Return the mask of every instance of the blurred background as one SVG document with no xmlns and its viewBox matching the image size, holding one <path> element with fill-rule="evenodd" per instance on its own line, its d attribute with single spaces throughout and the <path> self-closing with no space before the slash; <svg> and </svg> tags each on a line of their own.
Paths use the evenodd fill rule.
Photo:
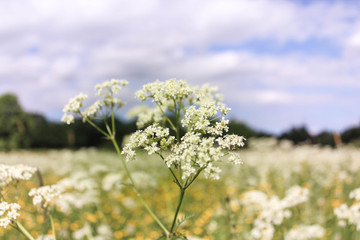
<svg viewBox="0 0 360 240">
<path fill-rule="evenodd" d="M 0 148 L 91 146 L 101 144 L 90 128 L 83 132 L 84 125 L 68 127 L 60 123 L 63 107 L 69 99 L 80 92 L 88 93 L 92 97 L 94 84 L 113 78 L 127 79 L 131 84 L 122 93 L 127 106 L 118 116 L 121 134 L 127 134 L 135 129 L 134 123 L 126 118 L 126 111 L 137 104 L 134 94 L 145 83 L 172 78 L 183 79 L 194 85 L 211 84 L 219 87 L 219 91 L 224 94 L 226 104 L 231 107 L 232 131 L 247 137 L 269 135 L 292 140 L 296 143 L 305 142 L 333 145 L 340 136 L 343 142 L 357 141 L 360 136 L 360 1 L 314 0 L 271 0 L 234 0 L 214 1 L 210 0 L 182 1 L 149 0 L 131 1 L 0 1 Z"/>
</svg>

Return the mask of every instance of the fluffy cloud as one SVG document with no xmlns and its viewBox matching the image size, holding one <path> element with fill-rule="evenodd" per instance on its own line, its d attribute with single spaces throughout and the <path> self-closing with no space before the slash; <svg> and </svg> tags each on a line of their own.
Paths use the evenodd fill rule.
<svg viewBox="0 0 360 240">
<path fill-rule="evenodd" d="M 290 106 L 298 109 L 297 118 L 302 117 L 310 125 L 319 120 L 301 106 L 312 105 L 322 109 L 329 105 L 343 109 L 351 102 L 360 100 L 353 91 L 359 91 L 360 61 L 360 4 L 341 1 L 315 1 L 306 5 L 296 1 L 234 0 L 216 1 L 212 0 L 182 1 L 147 0 L 137 1 L 45 1 L 0 1 L 0 36 L 0 94 L 9 91 L 18 94 L 22 103 L 27 110 L 41 112 L 52 118 L 59 118 L 62 107 L 68 98 L 80 91 L 90 92 L 95 83 L 112 77 L 125 78 L 131 82 L 130 91 L 125 93 L 129 103 L 134 102 L 130 92 L 139 88 L 140 84 L 157 79 L 163 80 L 174 77 L 186 79 L 195 84 L 210 82 L 218 86 L 225 94 L 225 98 L 235 111 L 234 115 L 261 128 L 270 129 L 270 123 L 263 125 L 253 119 L 268 117 L 272 113 L 262 110 L 276 108 L 279 113 L 274 118 L 275 123 L 287 125 L 296 123 L 295 119 L 280 113 L 281 105 L 286 112 Z M 335 57 L 329 52 L 314 53 L 305 46 L 315 40 L 329 44 L 338 53 Z M 344 116 L 343 126 L 353 123 L 356 117 L 353 112 Z M 256 43 L 250 50 L 245 46 Z M 339 128 L 338 124 L 325 127 Z"/>
</svg>

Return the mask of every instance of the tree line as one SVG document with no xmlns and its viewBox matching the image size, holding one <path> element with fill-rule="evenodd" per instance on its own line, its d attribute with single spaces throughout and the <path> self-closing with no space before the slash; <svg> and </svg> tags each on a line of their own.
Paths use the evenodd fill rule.
<svg viewBox="0 0 360 240">
<path fill-rule="evenodd" d="M 43 115 L 25 112 L 20 105 L 15 94 L 5 94 L 0 97 L 0 150 L 6 150 L 31 148 L 70 148 L 93 147 L 93 146 L 106 148 L 110 146 L 109 140 L 103 138 L 101 134 L 89 125 L 83 124 L 80 119 L 70 126 L 63 123 L 48 121 Z M 313 144 L 326 145 L 334 147 L 340 144 L 354 143 L 360 146 L 360 127 L 356 127 L 350 128 L 339 134 L 325 131 L 316 135 L 311 135 L 304 126 L 292 128 L 277 136 L 264 132 L 255 130 L 244 123 L 232 120 L 229 124 L 229 133 L 232 133 L 245 136 L 246 138 L 257 137 L 276 137 L 279 139 L 286 139 L 291 141 L 295 144 L 301 144 L 306 143 Z M 135 121 L 123 121 L 116 118 L 117 139 L 121 142 L 124 136 L 136 131 L 136 125 Z"/>
</svg>

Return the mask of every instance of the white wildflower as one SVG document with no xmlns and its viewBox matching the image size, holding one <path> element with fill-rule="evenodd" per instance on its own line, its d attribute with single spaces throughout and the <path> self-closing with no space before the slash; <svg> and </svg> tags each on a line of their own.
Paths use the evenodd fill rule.
<svg viewBox="0 0 360 240">
<path fill-rule="evenodd" d="M 351 199 L 360 200 L 360 188 L 358 188 L 353 190 L 352 190 L 349 195 L 349 196 Z"/>
<path fill-rule="evenodd" d="M 164 117 L 162 112 L 160 108 L 150 108 L 146 106 L 140 106 L 133 108 L 128 114 L 128 118 L 137 117 L 137 119 L 136 124 L 138 128 L 142 128 L 152 123 L 154 123 L 162 121 Z"/>
<path fill-rule="evenodd" d="M 309 240 L 317 238 L 321 238 L 323 237 L 325 233 L 325 229 L 319 225 L 301 225 L 293 227 L 289 232 L 287 232 L 285 236 L 285 240 Z"/>
<path fill-rule="evenodd" d="M 96 230 L 96 231 L 98 235 L 94 237 L 94 240 L 103 240 L 112 239 L 113 235 L 112 231 L 110 227 L 111 226 L 105 225 L 104 224 L 99 226 L 98 226 Z"/>
<path fill-rule="evenodd" d="M 61 119 L 61 121 L 69 125 L 69 124 L 74 123 L 75 119 L 76 118 L 72 115 L 64 114 Z"/>
<path fill-rule="evenodd" d="M 96 101 L 92 104 L 94 105 L 92 105 L 86 109 L 82 112 L 83 116 L 88 117 L 88 118 L 91 117 L 96 117 L 98 113 L 101 109 L 103 104 L 103 101 L 99 100 Z"/>
<path fill-rule="evenodd" d="M 53 235 L 52 235 L 46 234 L 48 235 L 42 235 L 36 238 L 36 240 L 54 240 L 55 239 Z"/>
<path fill-rule="evenodd" d="M 266 203 L 268 199 L 268 197 L 264 192 L 257 190 L 250 190 L 252 191 L 248 191 L 243 194 L 243 201 L 245 204 L 249 203 L 253 203 L 257 204 L 261 206 L 264 206 Z"/>
<path fill-rule="evenodd" d="M 205 175 L 205 177 L 213 180 L 219 180 L 220 178 L 221 169 L 218 167 L 213 166 L 210 162 L 207 167 L 206 167 L 204 171 Z"/>
<path fill-rule="evenodd" d="M 271 240 L 273 237 L 275 230 L 272 224 L 271 224 L 260 219 L 256 219 L 254 223 L 254 227 L 251 231 L 251 236 L 256 239 L 267 240 Z"/>
<path fill-rule="evenodd" d="M 67 105 L 63 108 L 63 112 L 66 113 L 76 113 L 80 112 L 80 108 L 82 107 L 83 103 L 83 102 L 88 96 L 85 94 L 81 93 L 79 94 L 73 98 L 70 99 Z"/>
<path fill-rule="evenodd" d="M 168 167 L 181 167 L 183 180 L 200 172 L 204 171 L 206 178 L 219 179 L 221 170 L 215 163 L 226 159 L 221 159 L 238 147 L 243 147 L 245 138 L 235 135 L 224 135 L 228 130 L 228 125 L 229 121 L 223 117 L 229 110 L 224 104 L 220 102 L 221 97 L 215 93 L 218 89 L 205 84 L 202 88 L 192 87 L 185 82 L 172 79 L 164 82 L 156 81 L 156 82 L 144 85 L 142 89 L 136 93 L 136 97 L 143 101 L 149 99 L 156 103 L 156 110 L 143 109 L 144 113 L 138 112 L 138 126 L 142 127 L 152 122 L 154 123 L 143 130 L 136 131 L 131 137 L 129 141 L 124 147 L 122 153 L 126 155 L 127 161 L 136 159 L 136 148 L 140 147 L 146 150 L 150 154 L 161 154 L 161 150 L 167 150 L 169 154 L 163 158 Z M 230 157 L 226 160 L 234 164 L 238 164 L 242 163 L 238 154 L 230 154 Z M 171 129 L 177 132 L 177 138 L 170 136 L 170 132 L 169 128 L 159 127 L 161 122 L 169 123 Z M 185 131 L 185 135 L 181 137 L 179 131 L 180 123 Z M 175 124 L 170 119 L 174 114 L 177 119 Z M 164 133 L 162 136 L 159 131 Z"/>
<path fill-rule="evenodd" d="M 268 198 L 266 194 L 261 191 L 257 191 L 255 190 L 246 192 L 243 196 L 242 202 L 246 205 L 248 205 L 257 212 L 257 217 L 254 222 L 254 227 L 250 234 L 255 238 L 262 239 L 272 239 L 274 229 L 273 225 L 280 225 L 285 219 L 290 218 L 292 214 L 289 208 L 304 202 L 308 200 L 308 189 L 297 186 L 293 186 L 287 191 L 286 196 L 282 199 L 275 195 L 270 198 Z"/>
<path fill-rule="evenodd" d="M 157 182 L 155 178 L 145 172 L 141 171 L 136 171 L 138 172 L 133 172 L 132 176 L 134 180 L 136 186 L 146 189 L 150 187 L 155 187 L 157 186 Z"/>
<path fill-rule="evenodd" d="M 216 140 L 221 147 L 227 149 L 232 149 L 238 147 L 243 147 L 245 143 L 244 142 L 246 139 L 242 136 L 240 136 L 233 134 L 229 135 L 226 135 L 223 137 Z"/>
<path fill-rule="evenodd" d="M 62 194 L 60 199 L 59 197 L 55 202 L 55 204 L 59 210 L 67 214 L 70 214 L 73 208 L 77 209 L 81 209 L 86 206 L 93 204 L 97 204 L 99 202 L 98 197 L 98 192 L 96 191 L 92 191 L 78 192 L 75 191 L 71 192 L 67 192 Z"/>
<path fill-rule="evenodd" d="M 91 226 L 90 228 L 89 224 L 85 224 L 82 228 L 79 229 L 74 232 L 73 231 L 72 237 L 75 239 L 82 239 L 86 237 L 92 236 Z"/>
<path fill-rule="evenodd" d="M 103 178 L 102 183 L 102 189 L 106 190 L 104 191 L 109 191 L 113 189 L 114 189 L 118 190 L 122 188 L 123 184 L 122 186 L 123 177 L 121 174 L 117 173 L 109 173 Z"/>
<path fill-rule="evenodd" d="M 108 94 L 109 92 L 112 93 L 118 93 L 122 88 L 124 86 L 128 85 L 128 81 L 126 80 L 121 80 L 113 79 L 109 81 L 105 81 L 102 83 L 98 84 L 95 86 L 95 90 L 97 90 L 97 95 L 100 96 Z"/>
<path fill-rule="evenodd" d="M 93 177 L 89 176 L 88 172 L 83 171 L 79 171 L 74 173 L 70 176 L 59 181 L 57 185 L 65 191 L 61 194 L 61 198 L 56 199 L 55 204 L 59 210 L 65 213 L 70 213 L 73 208 L 80 209 L 87 205 L 94 204 L 98 203 L 99 199 L 98 194 L 99 185 Z M 103 167 L 99 166 L 96 168 L 104 169 Z"/>
<path fill-rule="evenodd" d="M 70 99 L 69 103 L 65 106 L 63 110 L 64 114 L 61 120 L 63 122 L 70 124 L 74 122 L 77 114 L 82 117 L 84 121 L 89 118 L 96 117 L 100 115 L 100 111 L 105 107 L 114 110 L 114 108 L 119 108 L 126 104 L 115 96 L 122 88 L 122 87 L 127 85 L 129 83 L 125 80 L 119 80 L 113 79 L 102 83 L 96 85 L 95 89 L 98 96 L 103 97 L 101 100 L 97 100 L 89 107 L 84 110 L 80 110 L 82 109 L 84 100 L 88 97 L 86 94 L 81 93 L 75 97 Z M 108 112 L 104 111 L 105 115 Z"/>
<path fill-rule="evenodd" d="M 309 197 L 309 191 L 307 188 L 303 188 L 297 185 L 292 187 L 286 191 L 286 196 L 283 200 L 285 206 L 288 207 L 292 207 L 301 203 L 308 201 Z"/>
<path fill-rule="evenodd" d="M 13 181 L 22 180 L 29 180 L 32 176 L 37 170 L 36 168 L 31 167 L 24 165 L 21 164 L 12 166 L 8 165 L 0 164 L 0 188 L 9 184 Z"/>
<path fill-rule="evenodd" d="M 30 190 L 29 195 L 29 196 L 33 197 L 33 204 L 36 206 L 41 206 L 45 208 L 55 201 L 54 200 L 60 196 L 63 191 L 63 189 L 57 185 L 50 185 L 46 186 L 43 186 L 39 188 L 34 188 Z"/>
<path fill-rule="evenodd" d="M 170 144 L 174 141 L 174 137 L 169 135 L 169 128 L 164 128 L 158 125 L 159 124 L 155 124 L 148 127 L 143 130 L 139 130 L 130 136 L 129 142 L 124 146 L 122 153 L 126 155 L 127 162 L 128 161 L 135 159 L 136 155 L 135 148 L 142 147 L 146 149 L 149 155 L 156 153 L 162 150 L 166 150 Z"/>
<path fill-rule="evenodd" d="M 334 214 L 337 216 L 338 220 L 338 225 L 343 227 L 349 224 L 355 225 L 357 231 L 360 231 L 360 203 L 358 202 L 354 202 L 350 207 L 345 204 L 342 204 L 338 207 L 334 209 Z M 359 193 L 360 192 L 359 188 L 357 188 L 350 192 L 349 197 L 358 201 Z"/>
<path fill-rule="evenodd" d="M 349 207 L 345 204 L 341 204 L 339 207 L 334 209 L 334 213 L 337 217 L 339 220 L 338 224 L 341 226 L 346 226 L 346 223 L 356 225 L 357 232 L 358 231 L 360 231 L 360 203 L 356 203 Z"/>
<path fill-rule="evenodd" d="M 170 79 L 169 81 L 163 82 L 158 81 L 144 85 L 142 89 L 136 93 L 136 97 L 142 101 L 144 101 L 149 98 L 152 98 L 153 101 L 159 103 L 159 104 L 167 101 L 168 100 L 172 100 L 184 98 L 191 94 L 193 90 L 186 82 L 181 80 L 177 81 L 174 79 Z"/>
<path fill-rule="evenodd" d="M 0 227 L 4 227 L 5 228 L 19 216 L 18 210 L 20 210 L 20 205 L 16 203 L 8 203 L 4 201 L 2 202 L 0 202 Z"/>
</svg>

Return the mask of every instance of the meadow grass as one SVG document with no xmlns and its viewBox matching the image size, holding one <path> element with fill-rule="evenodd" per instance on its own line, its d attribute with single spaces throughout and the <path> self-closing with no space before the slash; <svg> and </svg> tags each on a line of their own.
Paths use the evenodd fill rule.
<svg viewBox="0 0 360 240">
<path fill-rule="evenodd" d="M 263 210 L 253 207 L 245 197 L 247 192 L 257 190 L 269 197 L 278 196 L 279 200 L 285 197 L 287 189 L 297 185 L 310 191 L 306 201 L 290 208 L 291 216 L 285 217 L 279 225 L 274 224 L 275 231 L 272 239 L 284 239 L 291 229 L 298 229 L 303 225 L 320 225 L 325 231 L 321 239 L 359 239 L 360 237 L 354 225 L 339 226 L 334 210 L 343 203 L 350 206 L 357 201 L 349 198 L 350 192 L 360 186 L 360 150 L 352 147 L 333 149 L 307 145 L 294 147 L 287 142 L 278 143 L 273 139 L 252 140 L 249 148 L 240 151 L 244 164 L 240 166 L 223 165 L 220 180 L 209 180 L 201 176 L 199 180 L 189 188 L 179 215 L 183 219 L 180 230 L 190 239 L 254 239 L 250 233 L 254 228 L 254 222 Z M 39 168 L 45 185 L 55 184 L 61 180 L 75 181 L 79 188 L 73 190 L 87 197 L 84 199 L 78 198 L 79 206 L 70 205 L 67 212 L 58 208 L 53 211 L 54 225 L 59 239 L 97 239 L 130 239 L 155 239 L 161 235 L 161 231 L 152 218 L 146 212 L 132 190 L 116 154 L 112 152 L 89 149 L 75 150 L 19 151 L 0 154 L 0 162 L 9 165 L 22 163 Z M 138 187 L 149 205 L 158 215 L 164 224 L 171 225 L 172 219 L 178 194 L 173 182 L 168 181 L 170 173 L 166 169 L 166 165 L 158 158 L 139 152 L 139 159 L 128 164 Z M 47 217 L 39 213 L 27 194 L 31 188 L 38 186 L 39 180 L 34 175 L 31 181 L 22 181 L 17 184 L 15 189 L 8 189 L 9 194 L 16 190 L 18 196 L 13 196 L 21 206 L 19 220 L 31 233 L 35 237 L 51 233 L 51 227 Z M 0 239 L 21 239 L 21 235 L 10 227 L 0 230 Z M 108 226 L 108 232 L 101 235 L 99 226 Z"/>
</svg>

